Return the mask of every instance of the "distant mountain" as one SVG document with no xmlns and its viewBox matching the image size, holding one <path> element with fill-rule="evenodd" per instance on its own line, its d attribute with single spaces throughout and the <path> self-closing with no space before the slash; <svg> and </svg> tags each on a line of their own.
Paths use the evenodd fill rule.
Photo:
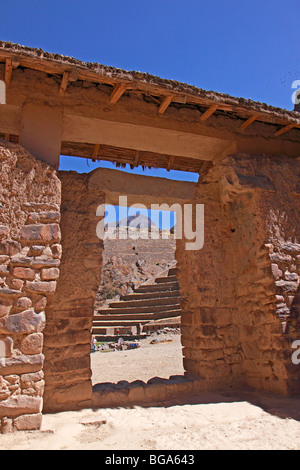
<svg viewBox="0 0 300 470">
<path fill-rule="evenodd" d="M 126 217 L 115 223 L 114 222 L 106 224 L 104 228 L 112 228 L 116 226 L 116 228 L 131 227 L 129 228 L 146 229 L 157 228 L 156 224 L 152 221 L 149 217 L 142 214 L 137 214 L 127 217 Z"/>
</svg>

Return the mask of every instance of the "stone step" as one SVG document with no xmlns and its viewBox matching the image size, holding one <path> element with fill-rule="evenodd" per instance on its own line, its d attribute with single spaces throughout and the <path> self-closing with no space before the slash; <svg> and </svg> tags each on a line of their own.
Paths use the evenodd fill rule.
<svg viewBox="0 0 300 470">
<path fill-rule="evenodd" d="M 115 308 L 119 309 L 123 309 L 129 307 L 142 307 L 147 306 L 152 307 L 150 306 L 168 305 L 179 304 L 180 302 L 180 297 L 159 297 L 159 295 L 158 294 L 156 298 L 144 299 L 137 299 L 124 301 L 114 302 L 110 303 L 109 309 L 110 308 L 115 309 Z"/>
<path fill-rule="evenodd" d="M 93 321 L 93 325 L 92 329 L 93 333 L 97 328 L 110 328 L 114 327 L 115 328 L 123 326 L 128 326 L 128 327 L 132 326 L 143 325 L 148 323 L 152 320 L 157 320 L 163 318 L 167 318 L 178 317 L 178 310 L 170 310 L 162 314 L 153 314 L 150 318 L 133 320 L 135 319 L 110 319 Z"/>
<path fill-rule="evenodd" d="M 155 283 L 166 283 L 177 282 L 177 279 L 175 275 L 170 276 L 158 277 L 155 279 Z"/>
<path fill-rule="evenodd" d="M 140 293 L 157 292 L 161 291 L 163 292 L 175 290 L 179 290 L 179 286 L 177 281 L 175 282 L 163 283 L 147 285 L 142 285 L 138 287 L 135 291 L 135 293 Z"/>
<path fill-rule="evenodd" d="M 176 276 L 177 272 L 177 267 L 172 267 L 174 268 L 170 268 L 168 272 L 168 276 Z"/>
<path fill-rule="evenodd" d="M 142 325 L 150 322 L 148 321 L 150 320 L 140 320 L 142 321 L 134 320 L 118 320 L 114 321 L 110 320 L 112 321 L 106 321 L 100 322 L 94 325 L 94 323 L 92 329 L 93 335 L 97 328 L 112 328 L 125 327 L 125 326 L 130 328 L 132 326 Z"/>
<path fill-rule="evenodd" d="M 160 291 L 156 292 L 138 293 L 133 293 L 121 296 L 120 299 L 122 301 L 139 300 L 155 298 L 164 298 L 169 297 L 171 298 L 176 297 L 180 297 L 180 295 L 179 290 L 173 290 L 175 291 L 170 290 L 172 291 Z"/>
<path fill-rule="evenodd" d="M 121 314 L 129 314 L 136 313 L 142 315 L 146 313 L 150 313 L 161 312 L 166 311 L 171 309 L 174 310 L 181 310 L 181 307 L 179 303 L 175 304 L 171 304 L 152 306 L 131 307 L 117 308 L 99 309 L 98 311 L 98 315 L 94 316 Z"/>
<path fill-rule="evenodd" d="M 113 321 L 113 322 L 121 320 L 128 321 L 128 322 L 132 320 L 137 322 L 155 320 L 162 318 L 166 318 L 171 317 L 175 315 L 178 316 L 181 310 L 176 309 L 174 310 L 168 310 L 163 312 L 147 313 L 143 314 L 142 319 L 140 314 L 136 314 L 116 315 L 118 314 L 110 315 L 95 315 L 93 318 L 93 326 L 99 326 L 104 322 L 108 322 Z"/>
</svg>

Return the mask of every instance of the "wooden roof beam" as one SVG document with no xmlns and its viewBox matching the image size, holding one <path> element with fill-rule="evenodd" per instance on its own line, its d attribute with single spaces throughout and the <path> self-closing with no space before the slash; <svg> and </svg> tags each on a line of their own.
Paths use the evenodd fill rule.
<svg viewBox="0 0 300 470">
<path fill-rule="evenodd" d="M 255 114 L 251 116 L 240 126 L 241 131 L 242 130 L 244 130 L 250 126 L 253 122 L 259 118 L 259 115 Z"/>
<path fill-rule="evenodd" d="M 69 79 L 69 72 L 67 71 L 66 70 L 63 74 L 61 83 L 59 91 L 59 94 L 63 95 L 65 92 L 67 88 Z"/>
<path fill-rule="evenodd" d="M 170 156 L 167 166 L 167 171 L 170 171 L 174 162 L 175 158 L 175 156 Z"/>
<path fill-rule="evenodd" d="M 291 123 L 283 127 L 274 133 L 274 136 L 279 136 L 287 132 L 293 128 L 296 127 L 296 123 Z"/>
<path fill-rule="evenodd" d="M 11 81 L 12 75 L 13 66 L 12 64 L 12 60 L 11 58 L 7 58 L 5 62 L 5 83 L 7 87 L 8 87 Z"/>
<path fill-rule="evenodd" d="M 159 114 L 163 114 L 166 110 L 172 101 L 173 99 L 173 95 L 165 96 L 162 102 L 159 107 L 158 112 Z"/>
<path fill-rule="evenodd" d="M 201 121 L 203 122 L 207 121 L 210 116 L 217 110 L 219 106 L 217 105 L 212 105 L 201 115 L 200 120 Z"/>
<path fill-rule="evenodd" d="M 136 167 L 140 166 L 139 165 L 140 157 L 140 153 L 137 149 L 134 163 L 135 168 Z"/>
<path fill-rule="evenodd" d="M 120 83 L 115 86 L 110 96 L 109 100 L 110 104 L 114 104 L 117 103 L 122 96 L 126 91 L 128 89 L 129 85 L 125 83 Z"/>
<path fill-rule="evenodd" d="M 99 144 L 95 144 L 93 154 L 92 161 L 96 161 L 98 157 L 99 149 L 100 145 Z"/>
<path fill-rule="evenodd" d="M 64 94 L 67 88 L 69 82 L 74 81 L 76 81 L 78 78 L 78 71 L 77 71 L 74 69 L 70 70 L 72 71 L 64 71 L 60 87 L 59 94 Z"/>
</svg>

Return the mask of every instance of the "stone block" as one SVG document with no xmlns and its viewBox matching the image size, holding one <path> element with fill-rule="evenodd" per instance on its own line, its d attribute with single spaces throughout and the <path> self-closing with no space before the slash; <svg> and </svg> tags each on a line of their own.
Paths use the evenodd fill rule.
<svg viewBox="0 0 300 470">
<path fill-rule="evenodd" d="M 1 243 L 0 246 L 0 253 L 3 255 L 14 256 L 18 254 L 21 250 L 21 246 L 19 242 L 12 240 L 8 240 L 6 241 Z"/>
<path fill-rule="evenodd" d="M 34 414 L 25 414 L 14 419 L 13 421 L 13 425 L 15 429 L 19 431 L 38 430 L 41 428 L 42 420 L 42 415 L 41 413 L 38 413 Z"/>
<path fill-rule="evenodd" d="M 62 246 L 59 244 L 55 244 L 51 246 L 52 253 L 54 258 L 56 259 L 60 259 L 62 255 Z"/>
<path fill-rule="evenodd" d="M 41 397 L 35 397 L 20 395 L 12 396 L 7 399 L 0 402 L 0 417 L 16 418 L 24 414 L 34 414 L 41 413 L 42 407 L 42 401 Z"/>
<path fill-rule="evenodd" d="M 0 319 L 0 333 L 6 334 L 15 333 L 27 333 L 40 332 L 44 329 L 46 320 L 44 312 L 37 313 L 31 308 L 22 312 L 11 315 Z"/>
<path fill-rule="evenodd" d="M 9 418 L 5 417 L 3 417 L 0 421 L 0 429 L 2 434 L 8 434 L 14 432 L 13 424 L 13 420 Z"/>
<path fill-rule="evenodd" d="M 54 223 L 55 224 L 34 224 L 24 226 L 21 231 L 20 237 L 23 242 L 34 243 L 38 242 L 39 243 L 55 243 L 60 241 L 61 235 L 60 228 L 58 224 Z"/>
<path fill-rule="evenodd" d="M 42 256 L 34 258 L 31 264 L 32 268 L 38 269 L 41 268 L 45 268 L 58 267 L 60 264 L 60 260 L 58 259 L 54 259 L 48 256 Z"/>
<path fill-rule="evenodd" d="M 29 282 L 31 281 L 26 281 L 26 289 L 38 293 L 42 293 L 46 294 L 55 292 L 56 288 L 56 281 L 37 281 Z"/>
<path fill-rule="evenodd" d="M 10 313 L 11 307 L 12 309 L 11 305 L 4 305 L 1 301 L 0 304 L 0 318 L 6 316 Z"/>
<path fill-rule="evenodd" d="M 14 276 L 21 279 L 28 280 L 34 280 L 35 276 L 35 270 L 31 269 L 32 268 L 20 267 L 15 267 L 13 270 L 13 276 Z"/>
<path fill-rule="evenodd" d="M 286 292 L 296 292 L 299 284 L 298 282 L 289 281 L 283 280 L 278 280 L 280 281 L 275 281 L 276 286 L 281 288 Z"/>
<path fill-rule="evenodd" d="M 59 222 L 60 220 L 60 212 L 54 211 L 42 211 L 40 212 L 30 212 L 26 223 L 29 224 L 41 223 L 43 224 L 48 223 Z"/>
<path fill-rule="evenodd" d="M 41 296 L 37 298 L 34 305 L 34 308 L 37 313 L 41 313 L 40 312 L 45 310 L 47 303 L 47 297 L 45 296 Z"/>
<path fill-rule="evenodd" d="M 56 280 L 59 276 L 59 269 L 55 267 L 53 268 L 48 268 L 42 269 L 41 274 L 41 278 L 43 281 L 47 281 Z"/>
<path fill-rule="evenodd" d="M 24 281 L 20 279 L 11 279 L 8 283 L 10 288 L 21 291 L 23 287 L 24 283 Z"/>
<path fill-rule="evenodd" d="M 3 344 L 5 349 L 4 353 L 5 355 L 5 359 L 9 358 L 12 356 L 13 352 L 13 340 L 11 337 L 7 337 L 1 340 Z M 1 353 L 0 355 L 1 357 Z"/>
<path fill-rule="evenodd" d="M 27 336 L 22 340 L 20 348 L 21 352 L 26 355 L 37 354 L 38 354 L 42 353 L 43 343 L 43 334 L 41 333 L 34 333 Z"/>
<path fill-rule="evenodd" d="M 281 271 L 276 263 L 271 263 L 271 269 L 273 276 L 276 280 L 279 280 L 282 276 L 283 275 L 282 271 Z"/>
<path fill-rule="evenodd" d="M 16 304 L 17 308 L 23 309 L 24 310 L 30 308 L 32 305 L 32 300 L 28 297 L 20 297 L 19 299 L 18 297 Z"/>
<path fill-rule="evenodd" d="M 0 375 L 22 374 L 36 372 L 41 370 L 43 366 L 44 358 L 43 354 L 38 354 L 36 355 L 20 355 L 12 357 L 6 359 L 4 367 L 0 365 Z"/>
<path fill-rule="evenodd" d="M 9 267 L 8 269 L 7 265 L 2 264 L 1 266 L 0 264 L 0 277 L 6 277 L 9 273 Z"/>
</svg>

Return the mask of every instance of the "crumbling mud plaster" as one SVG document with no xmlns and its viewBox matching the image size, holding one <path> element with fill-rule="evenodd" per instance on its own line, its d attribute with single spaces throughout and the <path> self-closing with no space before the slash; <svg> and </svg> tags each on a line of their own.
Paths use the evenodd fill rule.
<svg viewBox="0 0 300 470">
<path fill-rule="evenodd" d="M 205 204 L 205 240 L 203 249 L 199 251 L 184 251 L 184 240 L 177 243 L 178 277 L 183 302 L 182 325 L 182 339 L 185 370 L 191 375 L 204 378 L 209 386 L 233 386 L 247 384 L 256 388 L 286 394 L 300 393 L 300 366 L 292 363 L 293 341 L 300 338 L 299 303 L 299 260 L 300 248 L 299 211 L 300 207 L 299 164 L 296 160 L 239 155 L 235 157 L 228 157 L 216 164 L 198 184 L 196 202 Z"/>
<path fill-rule="evenodd" d="M 0 326 L 0 432 L 10 432 L 14 430 L 35 429 L 40 428 L 44 382 L 43 332 L 46 322 L 45 308 L 55 291 L 59 271 L 61 246 L 60 241 L 60 182 L 54 170 L 46 164 L 34 158 L 20 146 L 1 142 L 0 147 Z"/>
</svg>

